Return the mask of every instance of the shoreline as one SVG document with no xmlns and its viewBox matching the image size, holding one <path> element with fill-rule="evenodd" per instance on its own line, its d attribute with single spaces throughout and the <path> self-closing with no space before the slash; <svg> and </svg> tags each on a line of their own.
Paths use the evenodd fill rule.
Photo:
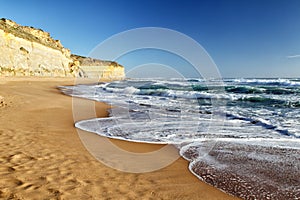
<svg viewBox="0 0 300 200">
<path fill-rule="evenodd" d="M 42 196 L 47 199 L 140 199 L 217 199 L 239 199 L 223 192 L 201 181 L 188 170 L 189 162 L 181 157 L 170 165 L 157 171 L 139 174 L 134 174 L 122 172 L 110 168 L 95 159 L 87 150 L 82 143 L 75 128 L 72 113 L 72 97 L 62 94 L 56 87 L 62 85 L 74 85 L 75 78 L 49 78 L 27 77 L 0 77 L 0 96 L 3 96 L 7 105 L 0 107 L 0 174 L 0 198 L 38 199 Z M 134 152 L 148 152 L 160 149 L 163 145 L 130 142 L 113 139 L 108 139 L 116 145 L 126 150 Z M 103 103 L 95 102 L 97 117 L 104 117 L 108 114 L 106 110 L 109 106 Z M 102 138 L 94 134 L 98 138 Z"/>
</svg>

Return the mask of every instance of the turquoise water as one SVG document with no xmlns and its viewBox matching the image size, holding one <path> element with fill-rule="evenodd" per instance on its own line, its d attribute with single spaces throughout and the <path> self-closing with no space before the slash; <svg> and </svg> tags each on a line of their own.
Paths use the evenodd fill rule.
<svg viewBox="0 0 300 200">
<path fill-rule="evenodd" d="M 75 127 L 108 137 L 131 141 L 152 143 L 173 144 L 178 147 L 181 155 L 190 162 L 189 168 L 198 178 L 227 192 L 245 199 L 300 199 L 300 147 L 300 79 L 235 79 L 213 80 L 190 79 L 184 80 L 175 79 L 169 80 L 151 80 L 134 79 L 107 83 L 99 83 L 91 85 L 82 85 L 61 87 L 62 91 L 67 94 L 108 103 L 117 106 L 110 110 L 110 118 L 84 120 L 76 123 Z"/>
</svg>

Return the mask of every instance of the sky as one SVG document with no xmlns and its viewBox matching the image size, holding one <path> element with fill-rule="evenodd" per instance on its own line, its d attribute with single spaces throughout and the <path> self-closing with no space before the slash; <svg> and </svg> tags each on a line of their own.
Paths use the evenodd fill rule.
<svg viewBox="0 0 300 200">
<path fill-rule="evenodd" d="M 199 43 L 207 52 L 214 61 L 223 77 L 300 77 L 300 0 L 209 0 L 205 1 L 147 0 L 119 0 L 101 1 L 97 0 L 75 1 L 52 1 L 48 0 L 32 1 L 0 0 L 0 18 L 8 18 L 20 24 L 40 28 L 50 33 L 53 38 L 60 40 L 65 47 L 71 49 L 72 53 L 86 56 L 100 43 L 114 35 L 131 29 L 145 27 L 160 27 L 174 30 L 186 35 Z M 120 59 L 119 61 L 128 71 L 136 65 L 145 62 L 160 62 L 154 58 L 158 54 L 148 50 L 134 56 L 129 55 L 127 59 Z M 176 68 L 187 72 L 187 76 L 195 73 L 179 61 L 180 65 Z M 140 62 L 135 61 L 140 59 Z"/>
</svg>

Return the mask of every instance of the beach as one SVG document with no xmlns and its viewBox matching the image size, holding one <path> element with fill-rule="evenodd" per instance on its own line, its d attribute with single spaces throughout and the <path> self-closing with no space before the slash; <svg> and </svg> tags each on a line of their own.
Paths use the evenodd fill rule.
<svg viewBox="0 0 300 200">
<path fill-rule="evenodd" d="M 221 200 L 238 199 L 202 182 L 188 170 L 188 161 L 181 158 L 165 168 L 152 172 L 139 174 L 122 172 L 108 167 L 97 160 L 86 150 L 79 137 L 75 128 L 72 113 L 72 98 L 63 94 L 58 90 L 57 86 L 74 84 L 74 78 L 39 78 L 35 77 L 25 78 L 11 77 L 0 79 L 0 94 L 4 99 L 4 104 L 0 108 L 0 199 L 7 199 L 190 199 Z M 116 145 L 127 150 L 137 152 L 148 152 L 161 148 L 161 145 L 128 142 L 117 140 L 112 140 Z M 96 103 L 97 117 L 104 117 L 108 114 L 106 110 L 109 106 L 103 103 Z"/>
</svg>

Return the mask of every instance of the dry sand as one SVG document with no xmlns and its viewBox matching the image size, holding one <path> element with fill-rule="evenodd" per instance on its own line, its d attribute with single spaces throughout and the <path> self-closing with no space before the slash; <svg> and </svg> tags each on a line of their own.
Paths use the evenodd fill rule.
<svg viewBox="0 0 300 200">
<path fill-rule="evenodd" d="M 238 199 L 222 192 L 200 181 L 188 171 L 188 162 L 181 158 L 167 167 L 154 172 L 138 174 L 125 173 L 110 168 L 98 161 L 86 150 L 78 136 L 72 117 L 72 98 L 61 94 L 55 86 L 73 84 L 75 80 L 67 78 L 0 78 L 0 95 L 4 98 L 5 104 L 0 107 L 0 199 L 119 199 L 189 199 L 217 200 Z M 138 152 L 152 151 L 161 147 L 160 145 L 140 144 L 114 140 L 116 144 L 126 149 Z M 98 102 L 96 106 L 98 116 L 106 116 L 108 106 Z"/>
</svg>

